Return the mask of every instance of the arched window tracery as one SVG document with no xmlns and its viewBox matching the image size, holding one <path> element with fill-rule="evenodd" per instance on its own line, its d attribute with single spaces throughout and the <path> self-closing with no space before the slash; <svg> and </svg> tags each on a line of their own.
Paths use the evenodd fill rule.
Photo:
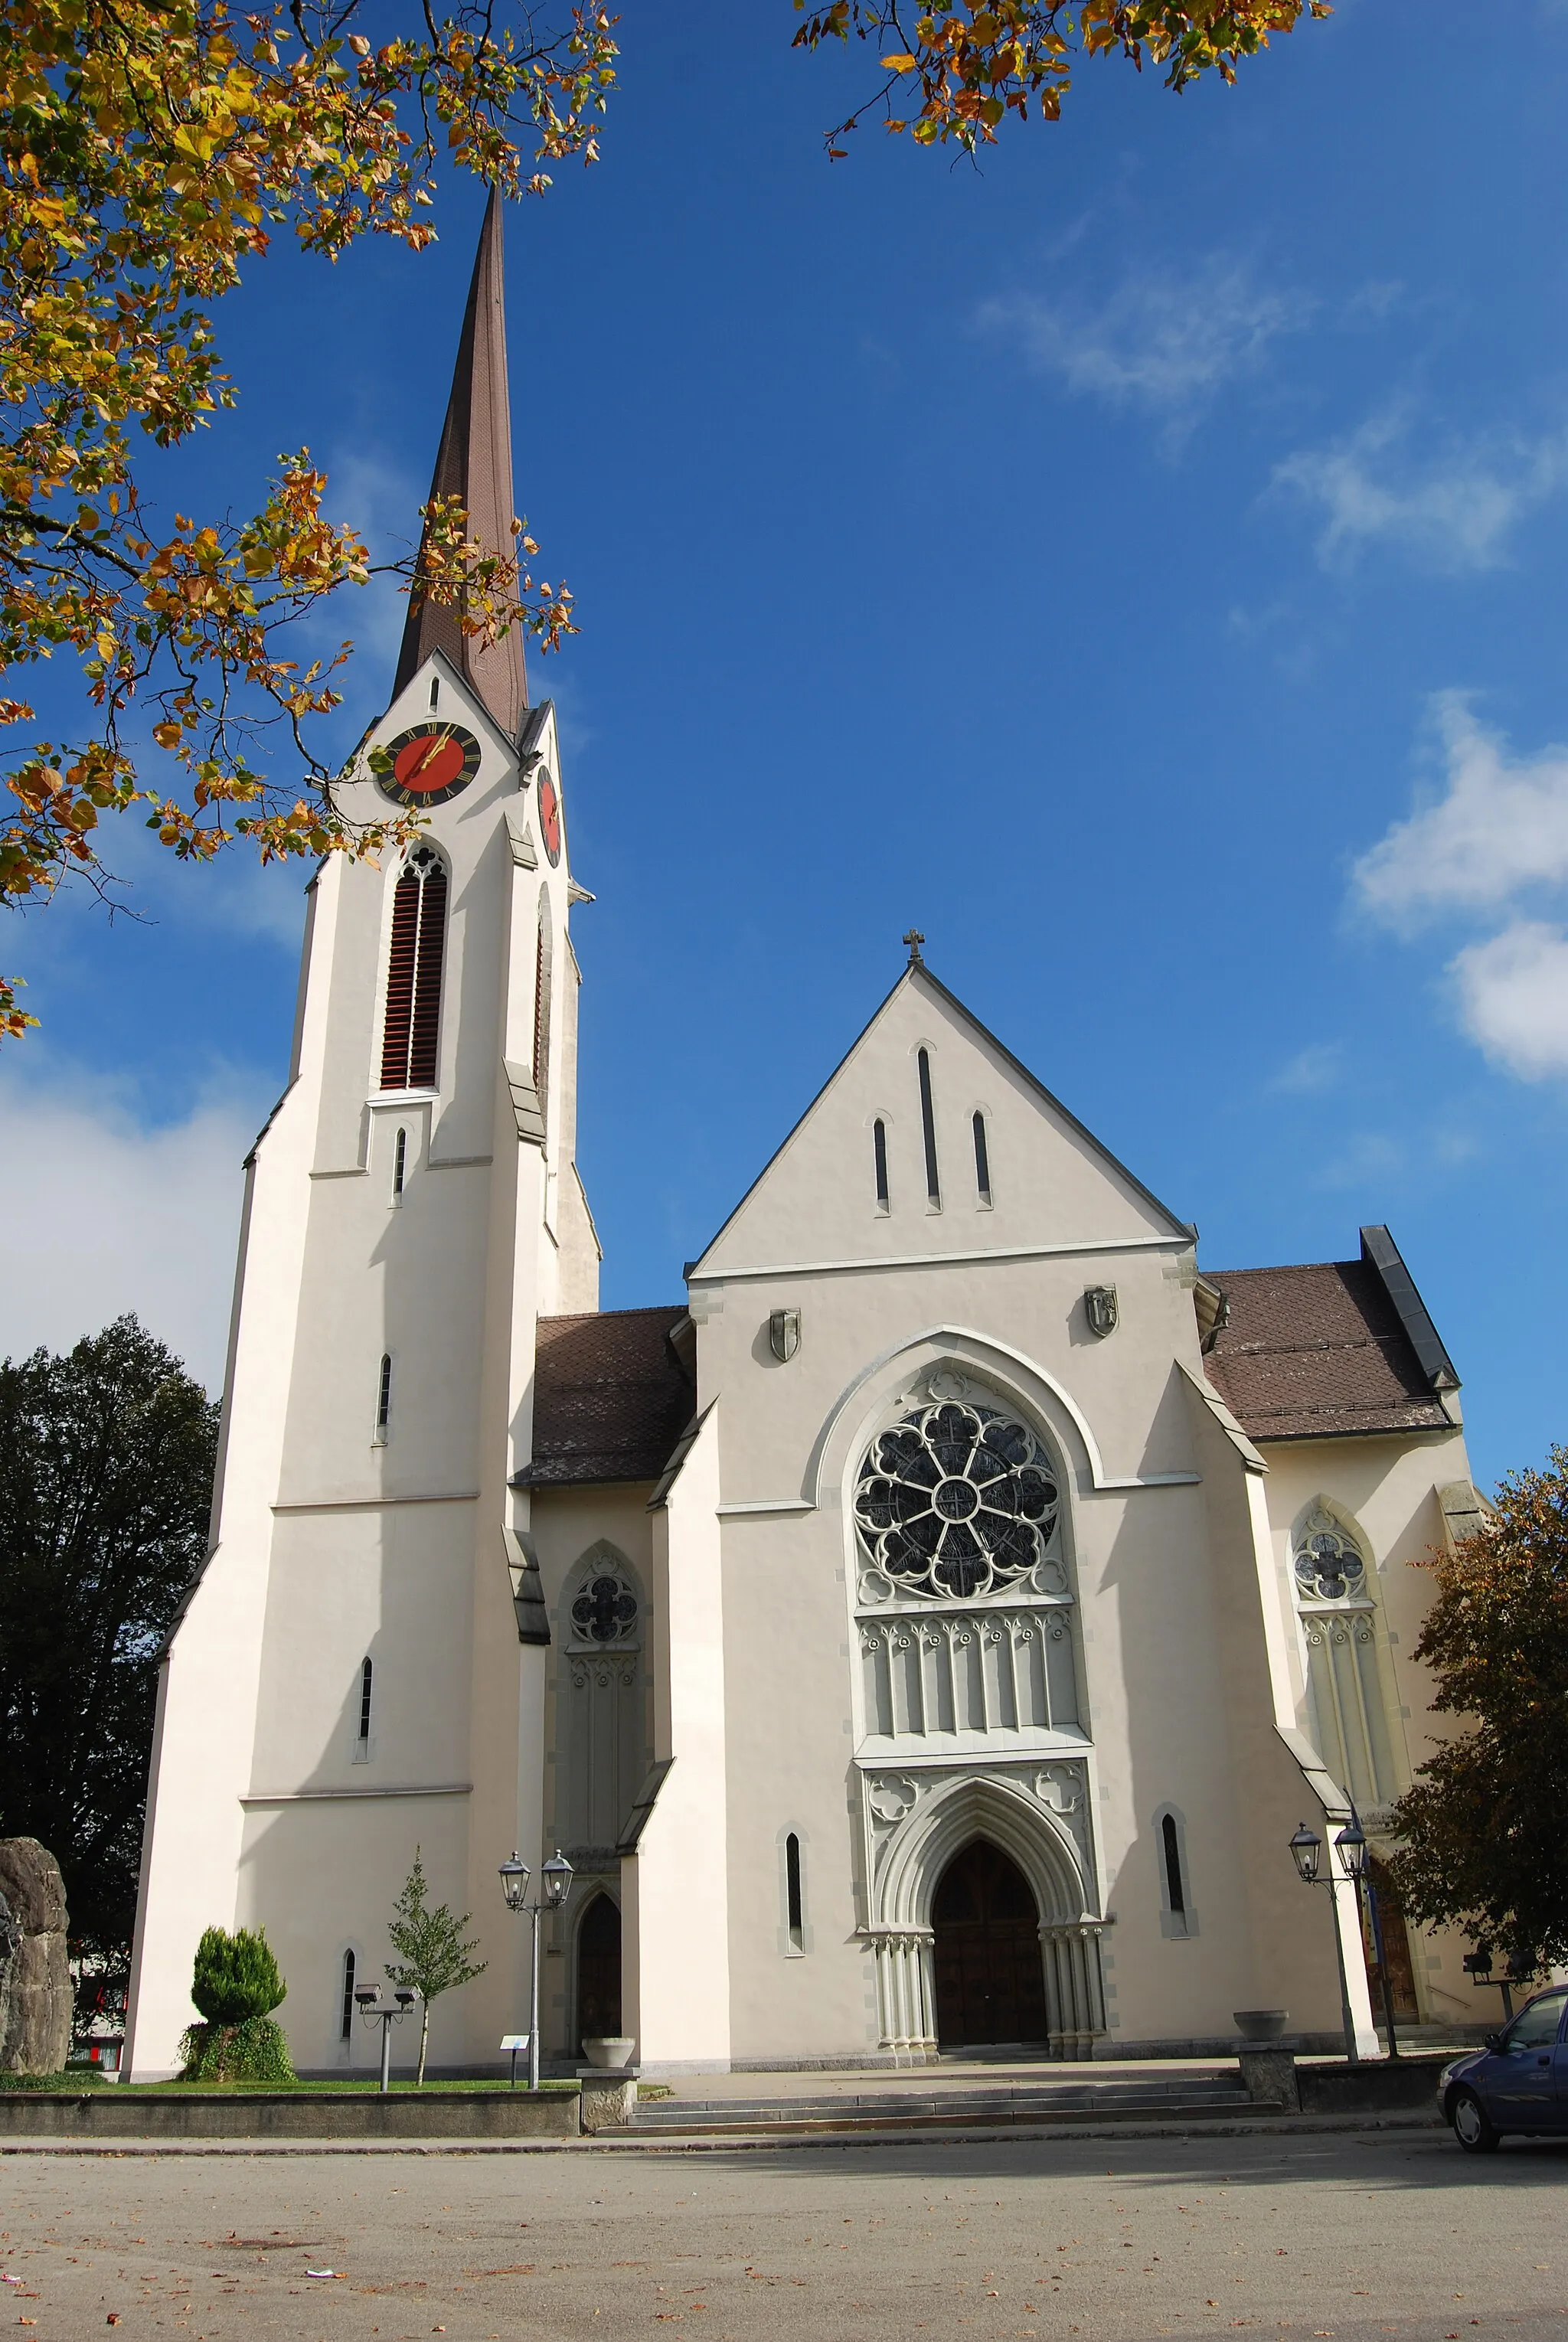
<svg viewBox="0 0 1568 2342">
<path fill-rule="evenodd" d="M 1080 1733 L 1073 1599 L 1064 1551 L 1061 1473 L 1044 1438 L 995 1394 L 944 1366 L 930 1371 L 863 1455 L 852 1497 L 859 1560 L 857 1596 L 864 1722 L 868 1738 L 929 1741 L 936 1736 Z"/>
<path fill-rule="evenodd" d="M 1321 1497 L 1298 1520 L 1291 1539 L 1292 1573 L 1304 1648 L 1308 1719 L 1313 1739 L 1332 1773 L 1364 1813 L 1373 1811 L 1396 1798 L 1403 1785 L 1400 1779 L 1378 1655 L 1379 1626 L 1367 1552 L 1354 1526 Z"/>
<path fill-rule="evenodd" d="M 554 1833 L 573 1861 L 612 1857 L 651 1761 L 644 1641 L 645 1611 L 637 1577 L 624 1556 L 603 1540 L 582 1558 L 563 1589 L 556 1698 Z"/>
<path fill-rule="evenodd" d="M 449 880 L 444 863 L 434 848 L 424 845 L 412 852 L 394 886 L 385 1009 L 380 1087 L 385 1091 L 433 1088 L 436 1086 L 441 997 Z"/>
</svg>

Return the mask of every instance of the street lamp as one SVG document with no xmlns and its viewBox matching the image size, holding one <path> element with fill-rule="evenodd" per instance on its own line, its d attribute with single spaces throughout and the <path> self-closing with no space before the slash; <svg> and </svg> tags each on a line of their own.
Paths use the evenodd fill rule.
<svg viewBox="0 0 1568 2342">
<path fill-rule="evenodd" d="M 1530 1981 L 1530 1971 L 1519 1971 L 1511 1955 L 1501 1977 L 1494 1977 L 1493 1971 L 1493 1954 L 1491 1947 L 1482 1942 L 1474 1951 L 1463 1957 L 1463 1968 L 1470 1977 L 1473 1987 L 1489 1988 L 1495 1985 L 1502 1994 L 1505 2022 L 1511 2022 L 1514 2014 L 1511 1987 Z"/>
<path fill-rule="evenodd" d="M 536 2092 L 539 2086 L 539 1921 L 542 1911 L 554 1912 L 564 1907 L 574 1874 L 571 1866 L 557 1847 L 553 1857 L 542 1864 L 538 1894 L 531 1904 L 525 1899 L 530 1870 L 514 1851 L 498 1868 L 506 1907 L 514 1913 L 527 1911 L 532 1920 L 530 2018 L 529 2034 L 529 2088 Z"/>
<path fill-rule="evenodd" d="M 411 2012 L 418 1997 L 415 1992 L 407 1988 L 396 1988 L 390 2002 L 381 2001 L 377 1987 L 356 1989 L 354 1996 L 363 2020 L 367 2026 L 379 2022 L 382 2027 L 379 2089 L 385 2095 L 390 2088 L 390 2033 L 393 2023 L 402 2023 Z"/>
<path fill-rule="evenodd" d="M 1328 1877 L 1320 1877 L 1322 1839 L 1303 1822 L 1288 1843 L 1301 1880 L 1307 1885 L 1324 1885 L 1330 1896 L 1342 2007 L 1342 2019 L 1347 2058 L 1353 2064 L 1360 2062 L 1351 2007 L 1343 1942 L 1339 1923 L 1335 1874 L 1331 1862 Z M 1353 1837 L 1348 1827 L 1334 1840 L 1348 1876 L 1355 1877 L 1349 1865 L 1355 1857 L 1355 1841 L 1359 1838 L 1363 1860 L 1366 1845 L 1357 1825 Z"/>
</svg>

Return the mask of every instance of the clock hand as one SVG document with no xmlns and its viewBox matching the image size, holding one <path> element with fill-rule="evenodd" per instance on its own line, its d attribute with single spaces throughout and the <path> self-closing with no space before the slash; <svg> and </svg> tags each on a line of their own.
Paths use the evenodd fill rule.
<svg viewBox="0 0 1568 2342">
<path fill-rule="evenodd" d="M 414 780 L 440 749 L 446 745 L 446 735 L 432 735 L 407 777 L 411 781 Z"/>
</svg>

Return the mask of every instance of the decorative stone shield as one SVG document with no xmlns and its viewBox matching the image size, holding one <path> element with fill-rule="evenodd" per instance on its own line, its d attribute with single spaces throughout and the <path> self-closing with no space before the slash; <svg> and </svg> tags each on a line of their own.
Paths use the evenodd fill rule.
<svg viewBox="0 0 1568 2342">
<path fill-rule="evenodd" d="M 769 1339 L 773 1354 L 780 1363 L 788 1363 L 798 1351 L 801 1335 L 801 1318 L 799 1310 L 784 1308 L 772 1311 L 769 1320 Z"/>
<path fill-rule="evenodd" d="M 1113 1286 L 1097 1286 L 1086 1288 L 1084 1296 L 1086 1316 L 1091 1331 L 1099 1337 L 1108 1336 L 1115 1328 L 1118 1321 L 1118 1303 L 1116 1288 Z"/>
</svg>

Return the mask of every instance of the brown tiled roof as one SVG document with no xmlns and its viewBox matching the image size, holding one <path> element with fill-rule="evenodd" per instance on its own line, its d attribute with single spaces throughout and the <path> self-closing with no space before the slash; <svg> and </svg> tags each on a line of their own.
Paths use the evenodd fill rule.
<svg viewBox="0 0 1568 2342">
<path fill-rule="evenodd" d="M 519 1476 L 526 1486 L 554 1486 L 657 1479 L 694 1409 L 694 1388 L 669 1338 L 686 1316 L 684 1303 L 674 1306 L 542 1318 L 538 1323 L 532 1462 Z"/>
<path fill-rule="evenodd" d="M 1376 1267 L 1365 1260 L 1203 1274 L 1228 1298 L 1230 1316 L 1205 1361 L 1210 1378 L 1252 1439 L 1263 1441 L 1445 1427 L 1448 1421 Z"/>
</svg>

